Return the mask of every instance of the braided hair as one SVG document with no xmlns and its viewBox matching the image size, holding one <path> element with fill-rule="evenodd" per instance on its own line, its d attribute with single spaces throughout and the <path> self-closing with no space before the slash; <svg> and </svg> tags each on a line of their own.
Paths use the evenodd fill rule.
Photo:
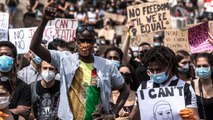
<svg viewBox="0 0 213 120">
<path fill-rule="evenodd" d="M 177 62 L 175 54 L 170 48 L 163 46 L 157 46 L 159 47 L 154 47 L 149 50 L 145 53 L 144 60 L 144 64 L 147 68 L 149 65 L 149 64 L 155 62 L 157 65 L 162 66 L 167 66 L 172 69 L 172 73 L 176 75 L 176 70 L 178 65 Z"/>
</svg>

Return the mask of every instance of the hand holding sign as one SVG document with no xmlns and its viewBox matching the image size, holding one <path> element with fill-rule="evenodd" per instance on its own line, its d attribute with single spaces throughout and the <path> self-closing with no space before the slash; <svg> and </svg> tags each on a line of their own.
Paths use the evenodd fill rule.
<svg viewBox="0 0 213 120">
<path fill-rule="evenodd" d="M 184 110 L 183 108 L 180 112 L 180 116 L 182 117 L 182 120 L 196 120 L 196 118 L 194 118 L 194 114 L 192 109 L 186 108 Z"/>
</svg>

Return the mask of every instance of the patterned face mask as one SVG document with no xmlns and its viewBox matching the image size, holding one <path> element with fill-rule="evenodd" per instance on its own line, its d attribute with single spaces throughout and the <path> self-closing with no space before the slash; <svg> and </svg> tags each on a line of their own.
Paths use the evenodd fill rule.
<svg viewBox="0 0 213 120">
<path fill-rule="evenodd" d="M 86 43 L 82 43 L 78 44 L 79 49 L 78 50 L 80 54 L 80 55 L 84 56 L 88 56 L 88 55 L 92 54 L 93 46 L 93 44 L 91 43 L 84 42 Z"/>
</svg>

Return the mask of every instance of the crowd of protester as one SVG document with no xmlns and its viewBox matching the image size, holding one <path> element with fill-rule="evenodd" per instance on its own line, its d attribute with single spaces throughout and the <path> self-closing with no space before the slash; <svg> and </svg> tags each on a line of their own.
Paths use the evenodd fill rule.
<svg viewBox="0 0 213 120">
<path fill-rule="evenodd" d="M 188 51 L 181 50 L 174 53 L 170 48 L 163 46 L 163 35 L 155 35 L 154 45 L 142 41 L 137 47 L 137 50 L 133 51 L 130 46 L 131 36 L 129 32 L 135 23 L 123 21 L 122 23 L 104 17 L 105 12 L 113 13 L 123 15 L 127 15 L 126 6 L 140 4 L 148 1 L 132 0 L 104 0 L 95 0 L 91 1 L 83 0 L 46 0 L 44 5 L 38 0 L 30 1 L 26 8 L 27 10 L 23 17 L 24 27 L 29 27 L 38 26 L 31 43 L 29 52 L 18 56 L 16 47 L 10 41 L 0 41 L 0 111 L 4 113 L 0 115 L 5 120 L 69 120 L 73 119 L 78 120 L 103 120 L 101 119 L 110 120 L 123 120 L 127 119 L 138 120 L 140 119 L 139 107 L 141 103 L 138 101 L 136 93 L 142 89 L 167 87 L 172 86 L 184 86 L 184 94 L 185 108 L 180 111 L 180 117 L 184 120 L 200 120 L 198 119 L 212 120 L 213 102 L 213 83 L 212 79 L 213 61 L 213 53 L 200 53 L 192 54 Z M 53 20 L 55 17 L 60 18 L 78 19 L 79 24 L 76 30 L 75 40 L 68 43 L 61 39 L 57 38 L 48 43 L 42 39 L 43 31 L 49 20 Z M 204 10 L 200 10 L 196 0 L 178 0 L 171 5 L 171 15 L 178 17 L 187 17 L 187 23 L 194 23 L 211 19 Z M 111 40 L 107 40 L 103 36 L 99 36 L 95 29 L 114 29 L 114 25 L 125 25 L 126 35 L 121 45 L 118 35 Z M 14 22 L 14 16 L 17 11 L 18 0 L 6 0 L 5 4 L 0 4 L 0 11 L 10 13 L 10 27 L 15 27 Z M 165 116 L 160 114 L 152 117 L 161 116 Z"/>
</svg>

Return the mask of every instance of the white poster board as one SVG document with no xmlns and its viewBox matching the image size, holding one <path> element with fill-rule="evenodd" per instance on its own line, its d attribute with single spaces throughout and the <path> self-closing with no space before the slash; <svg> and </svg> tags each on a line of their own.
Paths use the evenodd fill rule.
<svg viewBox="0 0 213 120">
<path fill-rule="evenodd" d="M 66 42 L 73 41 L 74 39 L 76 30 L 78 26 L 78 21 L 74 19 L 65 19 L 57 18 L 48 22 L 47 26 L 55 26 L 56 32 L 55 38 L 59 38 L 65 40 Z"/>
<path fill-rule="evenodd" d="M 21 28 L 13 29 L 9 29 L 9 40 L 16 46 L 18 54 L 23 54 L 28 52 L 29 51 L 29 47 L 33 36 L 36 29 L 36 27 L 33 27 L 29 28 Z M 44 31 L 43 34 L 43 38 L 41 39 L 46 40 L 49 42 L 53 40 L 55 33 L 55 27 L 51 26 L 47 26 Z"/>
<path fill-rule="evenodd" d="M 182 120 L 179 114 L 180 110 L 185 108 L 185 104 L 183 88 L 185 88 L 182 86 L 178 87 L 174 86 L 170 87 L 152 88 L 139 90 L 137 91 L 138 101 L 140 112 L 141 120 L 163 120 L 163 118 L 167 118 L 167 120 Z"/>
<path fill-rule="evenodd" d="M 8 39 L 8 34 L 9 20 L 9 14 L 7 13 L 0 13 L 0 41 L 7 41 Z"/>
</svg>

